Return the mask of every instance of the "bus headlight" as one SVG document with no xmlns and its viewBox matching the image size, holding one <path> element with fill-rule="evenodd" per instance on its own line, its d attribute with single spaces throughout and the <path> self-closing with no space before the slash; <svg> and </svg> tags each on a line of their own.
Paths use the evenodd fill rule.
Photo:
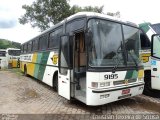
<svg viewBox="0 0 160 120">
<path fill-rule="evenodd" d="M 92 82 L 91 85 L 91 87 L 96 88 L 98 88 L 98 82 Z"/>
<path fill-rule="evenodd" d="M 110 82 L 101 82 L 100 85 L 100 87 L 105 87 L 110 86 Z"/>
<path fill-rule="evenodd" d="M 91 87 L 96 88 L 98 88 L 98 86 L 101 87 L 105 87 L 110 86 L 110 82 L 92 82 L 91 85 Z"/>
</svg>

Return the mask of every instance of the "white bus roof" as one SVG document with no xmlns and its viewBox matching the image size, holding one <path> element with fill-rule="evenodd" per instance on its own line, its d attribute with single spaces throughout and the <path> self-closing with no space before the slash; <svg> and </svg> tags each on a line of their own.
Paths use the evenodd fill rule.
<svg viewBox="0 0 160 120">
<path fill-rule="evenodd" d="M 29 41 L 41 35 L 46 33 L 55 28 L 58 26 L 62 25 L 64 22 L 70 21 L 77 18 L 84 17 L 97 17 L 106 19 L 119 22 L 124 22 L 122 23 L 128 24 L 133 26 L 138 27 L 138 25 L 134 23 L 128 21 L 115 17 L 114 17 L 107 15 L 94 12 L 79 12 L 75 14 L 68 17 L 62 21 L 56 24 L 50 28 L 44 31 L 35 37 L 29 40 Z M 22 44 L 29 42 L 27 41 Z"/>
</svg>

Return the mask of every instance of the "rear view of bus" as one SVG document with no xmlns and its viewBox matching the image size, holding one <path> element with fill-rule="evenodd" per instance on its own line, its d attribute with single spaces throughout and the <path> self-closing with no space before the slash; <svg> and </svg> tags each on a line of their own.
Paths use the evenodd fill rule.
<svg viewBox="0 0 160 120">
<path fill-rule="evenodd" d="M 20 51 L 21 53 L 20 49 L 12 48 L 8 48 L 6 51 L 6 56 L 8 67 L 9 68 L 19 68 L 20 66 Z"/>
</svg>

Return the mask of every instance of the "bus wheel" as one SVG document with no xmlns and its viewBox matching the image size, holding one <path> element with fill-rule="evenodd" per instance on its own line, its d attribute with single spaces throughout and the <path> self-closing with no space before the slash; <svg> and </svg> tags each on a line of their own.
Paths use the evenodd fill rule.
<svg viewBox="0 0 160 120">
<path fill-rule="evenodd" d="M 53 88 L 57 93 L 58 91 L 58 74 L 55 74 L 53 78 Z"/>
<path fill-rule="evenodd" d="M 24 76 L 28 76 L 27 73 L 27 68 L 28 67 L 24 66 Z"/>
</svg>

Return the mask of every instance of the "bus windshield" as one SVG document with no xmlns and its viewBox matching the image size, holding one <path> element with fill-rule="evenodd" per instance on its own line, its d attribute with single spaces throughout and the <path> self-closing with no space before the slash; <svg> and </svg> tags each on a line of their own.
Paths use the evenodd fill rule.
<svg viewBox="0 0 160 120">
<path fill-rule="evenodd" d="M 134 28 L 133 27 L 128 28 L 126 26 L 122 26 L 125 28 L 124 35 L 125 33 L 127 35 L 123 37 L 122 34 L 122 29 L 121 24 L 109 21 L 98 19 L 90 19 L 88 23 L 88 26 L 89 30 L 92 34 L 91 44 L 89 48 L 89 65 L 93 67 L 101 67 L 105 66 L 109 67 L 113 67 L 118 64 L 118 67 L 123 67 L 127 65 L 138 65 L 139 62 L 140 64 L 139 57 L 139 52 L 138 54 L 139 46 L 139 38 L 137 39 L 138 34 L 137 33 L 138 29 Z M 133 31 L 129 29 L 132 28 L 135 30 Z M 134 45 L 131 47 L 130 49 L 130 45 Z M 128 33 L 127 30 L 130 30 Z M 136 37 L 134 37 L 135 35 L 136 33 Z M 124 44 L 125 42 L 125 46 Z M 125 51 L 124 49 L 125 47 Z"/>
<path fill-rule="evenodd" d="M 14 56 L 20 56 L 20 52 L 22 51 L 19 50 L 8 50 L 8 54 Z"/>
<path fill-rule="evenodd" d="M 5 57 L 6 55 L 6 51 L 0 51 L 0 57 Z"/>
</svg>

